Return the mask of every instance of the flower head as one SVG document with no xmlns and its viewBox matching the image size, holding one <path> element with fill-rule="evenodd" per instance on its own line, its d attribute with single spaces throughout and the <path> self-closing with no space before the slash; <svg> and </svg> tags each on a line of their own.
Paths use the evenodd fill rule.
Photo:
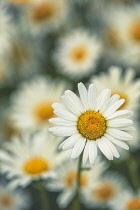
<svg viewBox="0 0 140 210">
<path fill-rule="evenodd" d="M 83 151 L 83 162 L 84 164 L 89 160 L 91 164 L 94 164 L 97 156 L 97 146 L 101 151 L 109 160 L 113 160 L 113 157 L 119 158 L 119 154 L 114 144 L 115 144 L 125 149 L 129 148 L 127 144 L 123 141 L 128 141 L 134 139 L 131 135 L 127 133 L 127 130 L 134 129 L 132 120 L 128 119 L 132 114 L 132 112 L 127 110 L 118 110 L 119 108 L 125 101 L 124 99 L 118 99 L 121 97 L 117 94 L 111 96 L 111 89 L 104 89 L 98 97 L 96 87 L 94 84 L 91 84 L 87 90 L 85 86 L 79 82 L 78 87 L 80 98 L 70 90 L 66 91 L 62 98 L 64 105 L 58 104 L 60 103 L 55 103 L 52 105 L 54 109 L 54 113 L 61 118 L 55 118 L 48 120 L 52 123 L 58 125 L 49 129 L 54 135 L 59 136 L 69 136 L 65 141 L 61 143 L 60 147 L 65 150 L 72 148 L 71 158 L 77 158 Z"/>
</svg>

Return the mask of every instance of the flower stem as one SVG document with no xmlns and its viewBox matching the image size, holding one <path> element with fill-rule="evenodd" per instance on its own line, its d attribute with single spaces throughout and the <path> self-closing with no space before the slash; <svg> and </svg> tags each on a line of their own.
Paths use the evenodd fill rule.
<svg viewBox="0 0 140 210">
<path fill-rule="evenodd" d="M 74 200 L 73 207 L 72 205 L 72 210 L 80 210 L 81 209 L 80 206 L 80 180 L 82 168 L 82 164 L 83 152 L 82 152 L 79 158 L 78 166 L 77 173 L 77 180 L 76 187 L 77 185 L 76 192 L 76 196 Z"/>
<path fill-rule="evenodd" d="M 41 209 L 44 210 L 51 210 L 49 204 L 48 196 L 47 195 L 47 191 L 46 191 L 44 186 L 42 182 L 41 181 L 36 184 L 38 184 L 37 187 L 40 192 L 40 196 L 42 207 Z"/>
</svg>

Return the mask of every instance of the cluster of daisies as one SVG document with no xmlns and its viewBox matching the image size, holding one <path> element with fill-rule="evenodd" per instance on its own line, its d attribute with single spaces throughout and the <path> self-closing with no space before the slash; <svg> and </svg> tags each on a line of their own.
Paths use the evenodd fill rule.
<svg viewBox="0 0 140 210">
<path fill-rule="evenodd" d="M 140 210 L 139 151 L 140 153 L 139 112 L 140 88 L 139 70 L 140 66 L 140 4 L 136 1 L 132 3 L 131 0 L 95 0 L 91 1 L 45 0 L 0 0 L 0 7 L 0 119 L 0 210 L 36 210 L 41 209 L 47 210 L 51 209 L 80 210 L 85 209 L 98 210 L 103 208 L 107 210 Z M 78 196 L 80 200 L 80 209 L 76 205 Z M 79 177 L 79 162 L 81 172 Z M 76 189 L 79 183 L 79 190 Z"/>
</svg>

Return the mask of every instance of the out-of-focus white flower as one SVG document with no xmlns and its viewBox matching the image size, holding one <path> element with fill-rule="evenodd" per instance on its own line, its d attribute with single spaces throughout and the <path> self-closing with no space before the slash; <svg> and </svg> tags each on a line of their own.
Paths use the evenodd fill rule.
<svg viewBox="0 0 140 210">
<path fill-rule="evenodd" d="M 69 136 L 66 140 L 61 143 L 61 147 L 63 150 L 72 149 L 71 158 L 78 158 L 83 151 L 83 162 L 84 164 L 89 160 L 91 164 L 94 164 L 97 156 L 97 146 L 101 151 L 109 160 L 113 160 L 113 157 L 119 158 L 120 156 L 114 144 L 115 144 L 127 150 L 130 147 L 123 141 L 128 141 L 134 139 L 131 135 L 127 133 L 127 130 L 134 130 L 133 121 L 128 118 L 132 116 L 132 112 L 128 110 L 118 110 L 122 105 L 125 101 L 124 99 L 119 99 L 120 97 L 117 93 L 111 97 L 111 89 L 104 89 L 98 97 L 96 87 L 94 84 L 91 84 L 87 90 L 85 86 L 79 82 L 78 87 L 80 98 L 74 93 L 68 89 L 64 94 L 62 98 L 64 105 L 57 103 L 53 103 L 54 113 L 61 118 L 55 118 L 48 120 L 52 123 L 58 125 L 49 129 L 52 133 L 57 136 Z"/>
<path fill-rule="evenodd" d="M 80 29 L 73 31 L 69 34 L 62 38 L 61 39 L 55 53 L 54 57 L 58 70 L 62 72 L 62 73 L 72 77 L 72 78 L 77 77 L 82 77 L 87 75 L 95 69 L 98 60 L 101 52 L 101 44 L 94 35 L 89 33 L 86 30 Z"/>
<path fill-rule="evenodd" d="M 52 31 L 52 30 L 56 29 L 61 25 L 63 24 L 67 15 L 68 9 L 68 1 L 66 0 L 32 0 L 32 2 L 30 6 L 27 10 L 23 17 L 23 21 L 24 21 L 26 25 L 28 20 L 30 30 L 34 33 L 32 34 L 41 34 L 44 32 Z"/>
<path fill-rule="evenodd" d="M 15 122 L 15 123 L 19 128 L 24 129 L 30 129 L 32 130 L 46 127 L 47 126 L 51 124 L 47 121 L 54 116 L 53 111 L 52 104 L 56 101 L 60 101 L 60 98 L 63 92 L 65 87 L 64 83 L 59 83 L 58 81 L 52 82 L 49 78 L 47 79 L 42 76 L 38 76 L 29 82 L 23 83 L 23 84 L 16 94 L 14 95 L 13 100 L 13 108 L 11 111 L 11 117 Z"/>
<path fill-rule="evenodd" d="M 63 208 L 64 208 L 71 202 L 74 197 L 76 193 L 77 169 L 77 161 L 75 161 L 67 159 L 56 169 L 57 177 L 51 179 L 47 185 L 47 188 L 52 191 L 61 191 L 60 195 L 58 197 L 57 201 L 59 206 Z M 82 192 L 85 188 L 89 188 L 90 184 L 95 182 L 102 174 L 106 169 L 107 168 L 107 164 L 98 159 L 97 160 L 94 166 L 94 169 L 89 170 L 85 171 L 82 171 L 81 174 L 80 182 L 81 190 Z"/>
<path fill-rule="evenodd" d="M 113 202 L 112 203 L 112 210 L 139 210 L 140 208 L 140 190 L 138 193 L 132 192 L 134 191 L 130 188 L 125 188 L 127 189 L 123 189 L 123 190 L 120 194 L 118 198 Z"/>
<path fill-rule="evenodd" d="M 125 73 L 123 73 L 122 69 L 118 67 L 112 66 L 112 68 L 111 66 L 106 74 L 105 72 L 98 76 L 93 76 L 93 79 L 92 77 L 91 82 L 95 83 L 100 93 L 103 89 L 108 88 L 112 90 L 112 95 L 116 94 L 120 95 L 120 99 L 124 98 L 125 99 L 125 103 L 119 108 L 122 109 L 126 109 L 133 110 L 134 112 L 138 109 L 140 96 L 140 90 L 139 92 L 140 86 L 140 79 L 135 79 L 134 81 L 135 75 L 135 70 L 133 69 L 126 69 Z"/>
<path fill-rule="evenodd" d="M 7 2 L 17 6 L 18 4 L 19 6 L 26 5 L 24 6 L 30 5 L 33 0 L 6 0 Z"/>
<path fill-rule="evenodd" d="M 56 165 L 60 163 L 60 162 L 63 158 L 63 155 L 58 153 L 57 150 L 57 145 L 56 140 L 52 135 L 47 132 L 42 132 L 32 135 L 31 136 L 26 134 L 25 135 L 21 141 L 17 138 L 14 139 L 11 143 L 7 143 L 4 148 L 6 149 L 0 150 L 0 158 L 1 164 L 0 168 L 2 173 L 6 174 L 7 178 L 11 179 L 10 184 L 12 188 L 15 188 L 19 186 L 23 186 L 24 187 L 28 185 L 33 181 L 41 179 L 46 179 L 50 177 L 55 175 L 54 171 L 53 171 Z"/>
<path fill-rule="evenodd" d="M 114 174 L 109 173 L 109 174 L 103 176 L 103 177 L 96 180 L 92 180 L 94 181 L 90 182 L 90 186 L 83 191 L 82 196 L 82 200 L 85 205 L 86 206 L 90 208 L 109 208 L 111 202 L 112 204 L 113 200 L 116 200 L 122 191 L 123 187 L 125 186 L 125 182 L 124 181 L 121 177 Z"/>
<path fill-rule="evenodd" d="M 22 190 L 12 190 L 9 185 L 1 184 L 0 187 L 0 209 L 3 210 L 17 210 L 21 209 L 19 210 L 27 209 L 29 207 L 30 203 L 30 199 L 28 193 L 27 195 L 27 191 L 26 193 L 21 191 Z"/>
<path fill-rule="evenodd" d="M 0 4 L 0 57 L 5 56 L 7 52 L 9 52 L 11 48 L 13 40 L 14 34 L 14 26 L 12 22 L 11 17 L 8 12 L 7 9 L 7 8 L 3 1 L 1 1 Z"/>
</svg>

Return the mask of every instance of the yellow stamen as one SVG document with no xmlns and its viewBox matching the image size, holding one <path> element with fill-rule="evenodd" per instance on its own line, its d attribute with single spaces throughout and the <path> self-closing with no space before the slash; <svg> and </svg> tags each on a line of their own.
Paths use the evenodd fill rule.
<svg viewBox="0 0 140 210">
<path fill-rule="evenodd" d="M 77 177 L 77 172 L 73 171 L 69 173 L 65 178 L 65 182 L 68 188 L 69 187 L 73 187 L 76 181 Z M 85 186 L 87 182 L 87 178 L 85 174 L 83 173 L 81 173 L 80 180 L 80 186 L 83 187 Z"/>
<path fill-rule="evenodd" d="M 48 121 L 53 115 L 53 111 L 52 104 L 54 102 L 45 101 L 43 101 L 41 102 L 35 106 L 33 110 L 33 114 L 39 123 L 43 123 Z"/>
<path fill-rule="evenodd" d="M 57 10 L 59 10 L 58 7 L 57 2 L 54 3 L 50 1 L 51 2 L 46 2 L 38 4 L 34 9 L 33 7 L 32 14 L 32 19 L 37 22 L 49 21 L 50 20 L 56 16 L 57 14 Z"/>
<path fill-rule="evenodd" d="M 140 199 L 138 198 L 134 198 L 128 202 L 126 206 L 126 209 L 129 210 L 140 210 Z"/>
<path fill-rule="evenodd" d="M 70 56 L 73 61 L 77 63 L 81 63 L 86 60 L 89 54 L 89 51 L 87 47 L 83 45 L 79 45 L 75 47 L 70 51 Z"/>
<path fill-rule="evenodd" d="M 132 39 L 136 42 L 140 42 L 140 20 L 136 20 L 138 21 L 133 22 L 130 27 L 130 35 Z"/>
<path fill-rule="evenodd" d="M 11 197 L 7 195 L 3 195 L 5 196 L 0 196 L 0 206 L 7 208 L 11 209 L 10 208 L 12 207 L 13 203 L 13 201 Z"/>
<path fill-rule="evenodd" d="M 49 170 L 50 169 L 50 165 L 48 161 L 43 159 L 43 158 L 38 157 L 34 157 L 34 158 L 27 160 L 28 161 L 24 164 L 23 168 L 26 174 L 27 173 L 28 175 L 35 176 L 39 176 L 43 173 Z"/>
<path fill-rule="evenodd" d="M 92 140 L 96 140 L 96 139 L 101 137 L 105 132 L 106 128 L 106 122 L 104 117 L 100 113 L 92 111 L 88 111 L 84 113 L 79 117 L 77 125 L 77 127 L 79 131 L 80 134 L 87 139 Z"/>
<path fill-rule="evenodd" d="M 115 194 L 115 190 L 114 186 L 108 183 L 103 183 L 100 187 L 99 185 L 99 189 L 98 187 L 94 192 L 94 197 L 96 195 L 97 198 L 102 201 L 107 201 L 111 199 L 114 195 Z"/>
</svg>

